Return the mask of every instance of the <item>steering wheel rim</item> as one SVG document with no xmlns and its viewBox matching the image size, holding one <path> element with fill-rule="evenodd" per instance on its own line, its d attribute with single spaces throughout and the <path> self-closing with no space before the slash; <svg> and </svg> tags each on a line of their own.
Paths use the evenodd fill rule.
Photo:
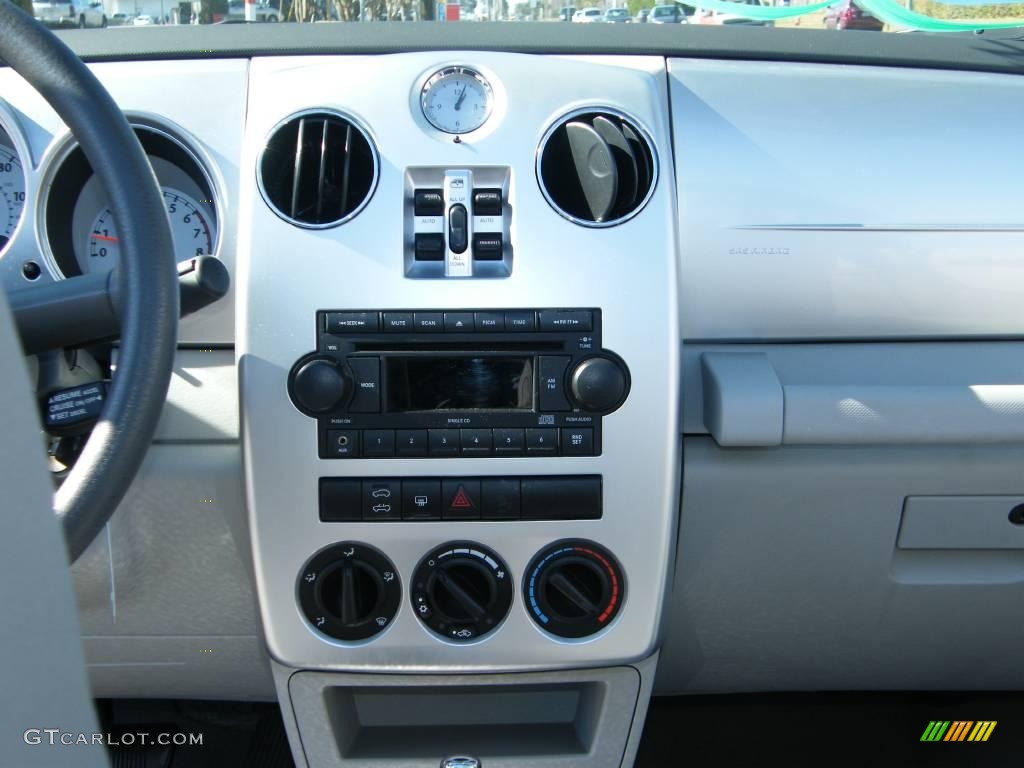
<svg viewBox="0 0 1024 768">
<path fill-rule="evenodd" d="M 101 182 L 118 223 L 121 255 L 117 276 L 121 333 L 117 367 L 99 420 L 76 463 L 54 497 L 54 512 L 62 524 L 70 560 L 74 562 L 105 526 L 139 470 L 154 433 L 166 397 L 176 349 L 179 312 L 179 292 L 172 237 L 159 185 L 139 141 L 118 106 L 85 64 L 53 34 L 7 0 L 0 0 L 0 57 L 47 101 L 72 132 Z"/>
</svg>

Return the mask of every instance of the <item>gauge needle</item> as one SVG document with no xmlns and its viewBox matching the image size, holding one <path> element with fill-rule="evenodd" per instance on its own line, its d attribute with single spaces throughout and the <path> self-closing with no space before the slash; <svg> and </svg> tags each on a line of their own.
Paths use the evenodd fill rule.
<svg viewBox="0 0 1024 768">
<path fill-rule="evenodd" d="M 464 86 L 464 87 L 457 100 L 456 101 L 454 106 L 455 110 L 460 110 L 463 102 L 466 96 L 466 90 L 468 86 Z"/>
<path fill-rule="evenodd" d="M 110 242 L 118 242 L 118 238 L 109 236 L 102 235 L 97 233 L 92 234 L 93 239 L 105 241 Z"/>
</svg>

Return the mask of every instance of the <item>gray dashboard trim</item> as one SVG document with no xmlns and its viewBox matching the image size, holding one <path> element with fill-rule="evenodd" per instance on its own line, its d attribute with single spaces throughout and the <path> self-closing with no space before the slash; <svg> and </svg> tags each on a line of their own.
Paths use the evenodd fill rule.
<svg viewBox="0 0 1024 768">
<path fill-rule="evenodd" d="M 830 31 L 663 25 L 576 25 L 564 23 L 442 24 L 426 22 L 396 24 L 296 24 L 165 27 L 142 30 L 113 28 L 100 34 L 88 30 L 62 32 L 58 34 L 80 56 L 90 62 L 148 59 L 219 58 L 288 55 L 361 54 L 454 50 L 487 50 L 539 54 L 610 54 L 858 64 L 1016 73 L 1024 73 L 1024 41 L 1019 30 L 989 31 L 983 34 L 835 34 Z"/>
<path fill-rule="evenodd" d="M 685 345 L 683 352 L 684 430 L 687 434 L 710 433 L 721 447 L 761 447 L 772 445 L 976 445 L 1024 442 L 1024 368 L 1020 365 L 1021 342 L 934 343 Z"/>
</svg>

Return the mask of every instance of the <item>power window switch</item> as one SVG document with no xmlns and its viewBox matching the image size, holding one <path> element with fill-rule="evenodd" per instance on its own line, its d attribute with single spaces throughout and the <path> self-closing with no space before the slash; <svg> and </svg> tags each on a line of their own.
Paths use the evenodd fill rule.
<svg viewBox="0 0 1024 768">
<path fill-rule="evenodd" d="M 415 236 L 415 259 L 419 261 L 443 261 L 445 256 L 445 242 L 443 234 L 435 233 L 417 233 Z"/>
<path fill-rule="evenodd" d="M 421 189 L 415 191 L 414 198 L 414 215 L 419 216 L 441 216 L 444 212 L 444 202 L 443 191 L 439 189 Z"/>
</svg>

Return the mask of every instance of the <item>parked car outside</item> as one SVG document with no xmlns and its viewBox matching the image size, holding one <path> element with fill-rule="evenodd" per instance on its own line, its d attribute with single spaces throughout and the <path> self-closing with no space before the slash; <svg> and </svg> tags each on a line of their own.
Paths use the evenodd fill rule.
<svg viewBox="0 0 1024 768">
<path fill-rule="evenodd" d="M 884 26 L 883 22 L 860 7 L 850 0 L 841 0 L 827 9 L 824 18 L 825 29 L 836 30 L 849 30 L 882 31 Z"/>
<path fill-rule="evenodd" d="M 628 8 L 622 7 L 620 8 L 610 8 L 606 10 L 603 17 L 603 21 L 607 23 L 630 23 L 631 19 Z"/>
<path fill-rule="evenodd" d="M 601 9 L 591 7 L 577 10 L 572 19 L 573 22 L 578 23 L 593 23 L 603 21 L 603 14 Z"/>
<path fill-rule="evenodd" d="M 670 24 L 675 23 L 687 23 L 686 15 L 682 7 L 677 4 L 669 5 L 658 5 L 651 9 L 647 19 L 648 23 Z"/>
<path fill-rule="evenodd" d="M 575 6 L 565 6 L 560 9 L 560 19 L 567 22 L 572 21 L 573 17 L 577 10 Z"/>
<path fill-rule="evenodd" d="M 646 23 L 648 19 L 648 16 L 650 9 L 646 8 L 643 8 L 638 11 L 636 15 L 633 19 L 633 23 Z"/>
<path fill-rule="evenodd" d="M 151 26 L 156 24 L 157 20 L 150 15 L 142 14 L 133 18 L 133 26 Z"/>
<path fill-rule="evenodd" d="M 124 26 L 131 25 L 133 20 L 133 16 L 127 13 L 118 12 L 114 14 L 109 18 L 108 23 L 109 26 Z"/>
<path fill-rule="evenodd" d="M 106 27 L 108 22 L 102 3 L 97 0 L 69 0 L 65 2 L 50 2 L 43 0 L 33 2 L 33 13 L 37 21 L 49 27 Z"/>
</svg>

